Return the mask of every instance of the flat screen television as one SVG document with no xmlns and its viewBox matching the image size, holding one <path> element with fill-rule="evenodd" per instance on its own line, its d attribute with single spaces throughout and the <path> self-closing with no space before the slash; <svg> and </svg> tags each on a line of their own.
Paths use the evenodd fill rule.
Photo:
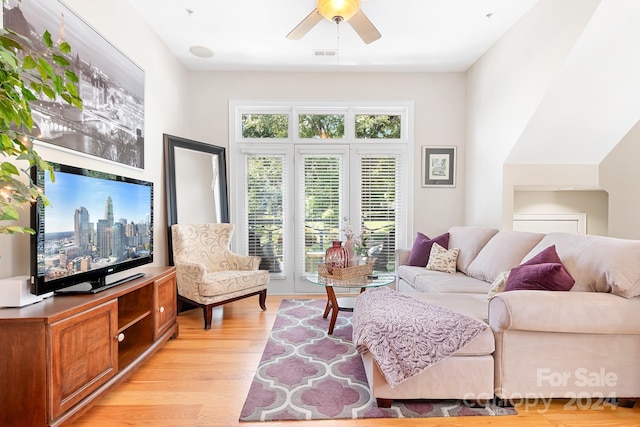
<svg viewBox="0 0 640 427">
<path fill-rule="evenodd" d="M 38 168 L 33 168 L 32 178 L 51 203 L 46 208 L 40 197 L 32 206 L 31 225 L 36 233 L 32 236 L 31 253 L 31 293 L 41 295 L 53 292 L 57 294 L 71 293 L 95 293 L 143 275 L 138 273 L 108 283 L 107 276 L 153 262 L 153 183 L 117 175 L 50 162 L 54 170 L 54 181 L 50 180 L 50 174 Z"/>
</svg>

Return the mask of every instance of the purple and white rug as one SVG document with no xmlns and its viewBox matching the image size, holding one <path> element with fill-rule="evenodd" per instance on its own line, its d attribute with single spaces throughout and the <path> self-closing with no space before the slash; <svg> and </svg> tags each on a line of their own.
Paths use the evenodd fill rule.
<svg viewBox="0 0 640 427">
<path fill-rule="evenodd" d="M 470 407 L 457 400 L 433 400 L 394 402 L 391 408 L 378 408 L 370 393 L 362 360 L 352 344 L 351 312 L 339 312 L 333 335 L 327 335 L 329 320 L 321 318 L 327 301 L 321 300 L 283 300 L 240 416 L 240 421 L 307 420 L 322 419 L 395 418 L 414 418 L 464 416 L 513 415 L 517 413 L 513 408 L 491 405 L 484 407 Z"/>
</svg>

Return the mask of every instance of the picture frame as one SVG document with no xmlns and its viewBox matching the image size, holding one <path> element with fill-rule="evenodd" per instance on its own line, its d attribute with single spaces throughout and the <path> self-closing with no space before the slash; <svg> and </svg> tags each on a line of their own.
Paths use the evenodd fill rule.
<svg viewBox="0 0 640 427">
<path fill-rule="evenodd" d="M 28 1 L 8 0 L 3 3 L 3 25 L 7 28 L 30 37 L 35 49 L 42 52 L 47 49 L 41 41 L 45 29 L 49 31 L 54 41 L 67 41 L 71 46 L 69 57 L 73 62 L 72 67 L 79 80 L 77 85 L 83 104 L 82 110 L 70 106 L 61 99 L 50 100 L 43 95 L 30 105 L 33 113 L 34 128 L 30 135 L 40 142 L 62 150 L 68 150 L 83 156 L 90 156 L 138 169 L 144 169 L 145 150 L 144 129 L 144 93 L 145 71 L 124 54 L 62 2 L 57 0 L 32 0 Z"/>
<path fill-rule="evenodd" d="M 421 177 L 422 183 L 422 187 L 455 187 L 456 183 L 456 146 L 422 146 L 422 173 Z"/>
</svg>

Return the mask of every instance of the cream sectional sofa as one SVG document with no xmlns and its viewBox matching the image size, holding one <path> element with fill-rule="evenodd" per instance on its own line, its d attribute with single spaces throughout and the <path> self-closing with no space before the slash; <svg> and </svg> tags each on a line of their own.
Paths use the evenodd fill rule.
<svg viewBox="0 0 640 427">
<path fill-rule="evenodd" d="M 603 398 L 635 398 L 640 396 L 640 249 L 640 241 L 564 233 L 539 234 L 460 225 L 449 230 L 449 248 L 459 248 L 455 274 L 432 271 L 420 266 L 407 266 L 410 250 L 402 249 L 396 253 L 397 290 L 488 322 L 490 329 L 460 352 L 392 388 L 387 384 L 370 354 L 364 352 L 363 359 L 372 392 L 382 406 L 394 399 L 429 398 L 452 398 L 483 400 L 494 398 L 533 400 L 555 398 L 582 399 L 594 403 Z M 488 294 L 494 280 L 503 272 L 518 266 L 551 245 L 555 247 L 562 262 L 576 282 L 570 292 L 523 290 L 501 292 L 489 299 Z"/>
</svg>

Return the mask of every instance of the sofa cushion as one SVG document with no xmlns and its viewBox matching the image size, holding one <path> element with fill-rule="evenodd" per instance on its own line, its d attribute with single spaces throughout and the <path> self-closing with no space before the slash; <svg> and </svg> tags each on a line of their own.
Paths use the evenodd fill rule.
<svg viewBox="0 0 640 427">
<path fill-rule="evenodd" d="M 499 230 L 491 228 L 472 226 L 454 226 L 449 231 L 449 247 L 460 249 L 457 261 L 457 270 L 466 274 L 468 267 L 484 246 Z"/>
<path fill-rule="evenodd" d="M 433 244 L 436 242 L 441 246 L 448 249 L 449 233 L 442 234 L 433 239 L 430 239 L 422 233 L 418 232 L 414 241 L 407 265 L 424 267 L 427 265 Z"/>
<path fill-rule="evenodd" d="M 545 234 L 519 231 L 500 231 L 492 237 L 480 251 L 468 267 L 467 275 L 489 282 L 493 282 L 497 277 L 501 273 L 517 266 L 521 263 L 523 259 L 543 238 Z"/>
<path fill-rule="evenodd" d="M 570 233 L 548 233 L 524 260 L 529 259 L 548 246 L 555 245 L 557 253 L 568 271 L 575 281 L 572 291 L 582 291 L 611 292 L 617 295 L 629 298 L 640 295 L 640 241 L 590 235 L 585 235 Z"/>
<path fill-rule="evenodd" d="M 491 284 L 465 275 L 459 272 L 452 274 L 428 270 L 424 270 L 429 274 L 421 274 L 415 277 L 414 285 L 416 292 L 431 293 L 444 293 L 449 294 L 462 293 L 481 294 L 485 299 Z"/>
<path fill-rule="evenodd" d="M 437 243 L 434 243 L 432 247 L 428 262 L 426 266 L 428 270 L 440 271 L 452 274 L 456 274 L 456 261 L 458 256 L 459 250 L 458 248 L 448 249 L 444 248 Z"/>
<path fill-rule="evenodd" d="M 425 267 L 420 267 L 404 265 L 400 265 L 396 273 L 399 279 L 402 279 L 407 282 L 411 284 L 415 283 L 417 277 L 424 274 L 429 274 L 434 273 L 430 271 L 425 269 Z"/>
</svg>

